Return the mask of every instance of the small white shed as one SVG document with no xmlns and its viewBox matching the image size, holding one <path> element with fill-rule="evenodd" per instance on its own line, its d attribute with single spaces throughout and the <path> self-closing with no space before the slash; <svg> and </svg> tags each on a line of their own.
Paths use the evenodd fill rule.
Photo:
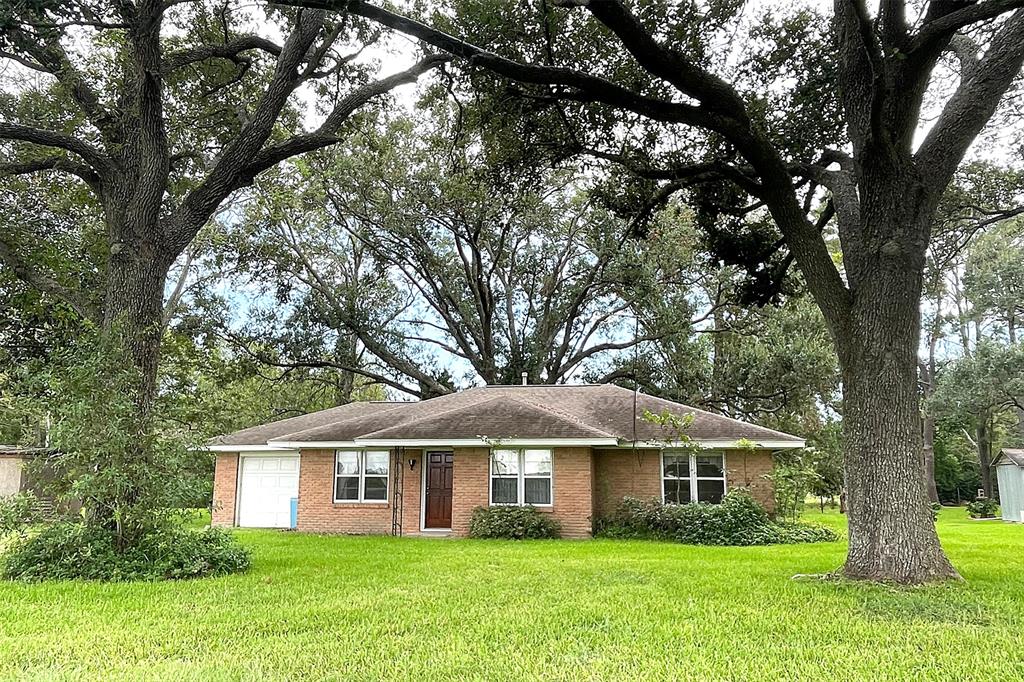
<svg viewBox="0 0 1024 682">
<path fill-rule="evenodd" d="M 996 467 L 1002 517 L 1005 521 L 1018 522 L 1024 522 L 1024 449 L 1003 449 L 993 464 Z"/>
</svg>

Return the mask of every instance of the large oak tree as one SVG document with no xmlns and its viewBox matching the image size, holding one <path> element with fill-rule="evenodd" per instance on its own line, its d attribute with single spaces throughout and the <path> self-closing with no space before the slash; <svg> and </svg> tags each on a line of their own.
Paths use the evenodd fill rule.
<svg viewBox="0 0 1024 682">
<path fill-rule="evenodd" d="M 283 160 L 342 142 L 347 121 L 370 102 L 442 63 L 447 57 L 427 56 L 406 70 L 374 81 L 374 66 L 358 58 L 380 36 L 357 22 L 313 9 L 269 10 L 267 16 L 249 16 L 246 9 L 197 0 L 15 0 L 0 11 L 0 63 L 8 69 L 0 106 L 0 178 L 55 172 L 75 179 L 90 191 L 88 201 L 102 217 L 100 234 L 89 235 L 101 246 L 96 265 L 101 283 L 59 276 L 38 254 L 47 249 L 47 234 L 33 232 L 31 223 L 22 223 L 0 234 L 0 263 L 27 283 L 69 305 L 105 330 L 117 329 L 142 379 L 137 400 L 144 415 L 152 404 L 164 321 L 163 301 L 168 272 L 202 228 L 229 197 Z M 317 101 L 320 115 L 313 126 L 304 126 L 298 98 Z M 252 31 L 252 26 L 276 27 L 283 39 L 278 41 Z M 46 200 L 39 191 L 20 194 L 25 205 Z M 12 204 L 3 209 L 14 217 L 25 207 Z M 20 71 L 29 76 L 19 83 L 10 74 Z"/>
<path fill-rule="evenodd" d="M 703 40 L 699 28 L 733 15 L 740 3 L 710 3 L 703 14 L 690 3 L 626 3 L 620 0 L 555 0 L 515 13 L 505 3 L 463 2 L 422 22 L 361 0 L 297 0 L 372 19 L 460 58 L 471 72 L 486 71 L 518 84 L 519 94 L 533 101 L 587 110 L 653 131 L 628 138 L 616 148 L 590 151 L 622 161 L 643 177 L 660 182 L 661 196 L 683 189 L 695 179 L 716 175 L 765 209 L 780 232 L 787 259 L 796 264 L 826 319 L 840 359 L 844 391 L 844 466 L 849 495 L 849 552 L 843 570 L 846 577 L 916 583 L 957 576 L 941 548 L 925 495 L 917 380 L 922 278 L 933 215 L 940 199 L 968 151 L 1021 73 L 1024 49 L 1024 0 L 938 1 L 922 3 L 882 0 L 874 12 L 861 0 L 834 0 L 824 46 L 815 59 L 801 62 L 799 50 L 788 50 L 793 59 L 764 62 L 790 74 L 799 87 L 825 72 L 837 87 L 840 129 L 812 134 L 829 112 L 798 107 L 797 99 L 771 97 L 786 81 L 767 83 L 762 97 L 719 75 L 729 61 L 718 54 L 729 39 Z M 928 87 L 939 78 L 945 54 L 955 54 L 956 83 L 930 128 L 918 141 L 926 96 L 941 95 Z M 695 135 L 704 155 L 661 155 L 675 138 Z M 842 251 L 841 269 L 834 261 L 821 231 L 829 219 L 836 223 Z M 747 30 L 748 45 L 774 41 L 783 55 L 789 34 Z M 828 204 L 820 209 L 808 187 L 822 188 Z M 786 116 L 787 108 L 803 116 Z"/>
</svg>

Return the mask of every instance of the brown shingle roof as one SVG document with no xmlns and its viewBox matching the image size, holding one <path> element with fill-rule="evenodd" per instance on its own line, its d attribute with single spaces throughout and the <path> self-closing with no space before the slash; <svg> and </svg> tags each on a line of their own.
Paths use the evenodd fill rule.
<svg viewBox="0 0 1024 682">
<path fill-rule="evenodd" d="M 436 414 L 424 416 L 416 420 L 400 424 L 364 435 L 364 439 L 435 439 L 439 438 L 468 439 L 483 436 L 489 438 L 614 438 L 611 434 L 589 426 L 557 411 L 533 404 L 513 396 L 495 396 L 480 402 L 473 402 Z"/>
<path fill-rule="evenodd" d="M 412 405 L 415 403 L 385 402 L 356 402 L 312 413 L 248 428 L 229 434 L 217 437 L 209 441 L 208 445 L 261 445 L 272 439 L 312 429 L 325 424 L 334 424 L 372 414 L 379 413 Z"/>
<path fill-rule="evenodd" d="M 664 409 L 681 417 L 694 413 L 694 422 L 685 432 L 692 439 L 707 441 L 734 441 L 743 439 L 801 444 L 800 438 L 673 402 L 610 385 L 559 386 L 491 386 L 472 389 L 420 402 L 398 403 L 356 403 L 241 431 L 212 441 L 211 445 L 255 445 L 269 443 L 347 442 L 361 440 L 459 440 L 483 437 L 489 439 L 610 439 L 627 442 L 676 440 L 674 433 L 643 418 L 645 410 L 659 415 Z"/>
</svg>

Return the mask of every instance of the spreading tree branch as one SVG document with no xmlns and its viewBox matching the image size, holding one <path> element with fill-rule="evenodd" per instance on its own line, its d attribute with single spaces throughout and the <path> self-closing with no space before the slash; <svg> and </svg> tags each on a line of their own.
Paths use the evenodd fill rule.
<svg viewBox="0 0 1024 682">
<path fill-rule="evenodd" d="M 94 170 L 88 165 L 75 162 L 63 156 L 49 156 L 42 158 L 28 161 L 0 164 L 0 177 L 23 175 L 50 170 L 54 170 L 67 173 L 76 176 L 82 180 L 99 195 L 101 190 L 100 179 Z"/>
<path fill-rule="evenodd" d="M 633 112 L 657 121 L 690 125 L 721 133 L 732 142 L 762 178 L 765 202 L 786 238 L 808 283 L 825 312 L 834 333 L 840 337 L 847 334 L 850 295 L 821 237 L 802 211 L 785 163 L 765 134 L 750 123 L 741 99 L 731 86 L 657 43 L 618 0 L 592 0 L 580 3 L 611 29 L 638 60 L 659 69 L 659 74 L 684 91 L 704 98 L 699 106 L 651 98 L 607 80 L 575 69 L 527 64 L 506 58 L 419 22 L 361 0 L 284 0 L 283 4 L 316 7 L 344 11 L 361 16 L 416 38 L 502 76 L 524 83 L 571 88 L 567 93 L 555 92 L 556 96 L 595 102 Z M 668 73 L 673 68 L 682 69 L 681 76 Z"/>
<path fill-rule="evenodd" d="M 342 99 L 320 127 L 312 133 L 294 136 L 282 142 L 264 148 L 256 154 L 239 175 L 233 189 L 250 184 L 258 174 L 293 156 L 317 150 L 337 143 L 339 139 L 336 134 L 343 124 L 354 112 L 374 98 L 385 94 L 403 84 L 414 82 L 422 74 L 447 61 L 449 57 L 433 54 L 406 70 L 360 87 Z"/>
<path fill-rule="evenodd" d="M 696 106 L 643 96 L 608 80 L 577 70 L 561 67 L 530 65 L 503 57 L 483 48 L 393 12 L 360 0 L 278 0 L 278 4 L 312 7 L 350 12 L 421 40 L 435 47 L 467 61 L 474 66 L 479 66 L 522 83 L 570 88 L 569 92 L 558 92 L 560 98 L 577 99 L 621 107 L 650 118 L 664 122 L 696 125 L 712 123 L 708 112 Z"/>
<path fill-rule="evenodd" d="M 965 153 L 992 116 L 1009 87 L 1019 77 L 1024 66 L 1024 10 L 1017 10 L 1003 25 L 992 39 L 989 49 L 977 64 L 968 72 L 916 154 L 917 163 L 932 187 L 945 187 L 951 179 Z"/>
<path fill-rule="evenodd" d="M 926 21 L 913 37 L 909 52 L 923 49 L 927 46 L 950 38 L 960 29 L 995 18 L 1019 8 L 1024 8 L 1024 0 L 989 0 L 978 3 L 930 2 L 929 14 L 939 8 L 945 8 L 945 12 Z"/>
<path fill-rule="evenodd" d="M 14 244 L 0 236 L 0 263 L 9 267 L 16 277 L 43 293 L 51 295 L 67 303 L 84 319 L 96 322 L 100 320 L 99 311 L 88 301 L 77 293 L 69 289 L 52 277 L 34 267 L 20 257 Z"/>
<path fill-rule="evenodd" d="M 0 121 L 0 139 L 15 140 L 48 147 L 63 149 L 77 155 L 85 161 L 101 176 L 113 169 L 113 162 L 99 150 L 87 143 L 73 136 L 61 132 L 36 128 L 22 124 Z"/>
<path fill-rule="evenodd" d="M 279 58 L 283 48 L 272 41 L 256 35 L 241 35 L 233 38 L 222 44 L 205 44 L 192 47 L 167 54 L 163 60 L 163 73 L 170 73 L 187 65 L 210 59 L 222 59 L 233 60 L 238 57 L 241 53 L 252 50 L 260 50 Z"/>
</svg>

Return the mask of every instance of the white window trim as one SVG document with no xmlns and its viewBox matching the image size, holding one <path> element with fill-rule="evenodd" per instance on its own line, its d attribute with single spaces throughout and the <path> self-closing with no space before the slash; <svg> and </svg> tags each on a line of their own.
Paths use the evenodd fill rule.
<svg viewBox="0 0 1024 682">
<path fill-rule="evenodd" d="M 704 480 L 719 481 L 723 482 L 723 495 L 728 494 L 728 482 L 727 457 L 725 451 L 708 451 L 699 453 L 689 452 L 689 476 L 690 498 L 691 502 L 698 502 L 698 481 Z M 696 458 L 710 455 L 722 456 L 722 464 L 723 476 L 717 477 L 697 476 Z M 675 477 L 665 476 L 665 456 L 681 456 L 683 452 L 668 450 L 662 450 L 660 459 L 661 499 L 663 504 L 667 504 L 665 497 L 665 480 L 683 480 Z"/>
<path fill-rule="evenodd" d="M 540 508 L 553 508 L 555 496 L 554 483 L 554 450 L 549 448 L 519 448 L 502 447 L 491 449 L 488 459 L 488 498 L 489 506 L 528 506 Z M 517 477 L 517 503 L 498 503 L 493 501 L 493 479 L 498 478 L 512 478 L 508 476 L 495 476 L 493 469 L 494 450 L 512 451 L 518 453 L 519 463 Z M 552 472 L 548 475 L 525 475 L 525 454 L 526 450 L 544 450 L 550 453 Z M 527 479 L 548 479 L 550 483 L 550 492 L 551 502 L 547 504 L 525 503 L 525 481 Z"/>
<path fill-rule="evenodd" d="M 353 504 L 386 505 L 390 503 L 390 482 L 392 463 L 390 452 L 381 450 L 341 449 L 335 451 L 335 456 L 333 462 L 332 495 L 334 504 Z M 358 478 L 358 499 L 337 499 L 337 480 L 342 477 L 346 478 L 357 477 L 352 475 L 342 476 L 338 474 L 338 459 L 342 452 L 347 453 L 355 452 L 358 456 L 359 469 Z M 366 455 L 371 452 L 382 452 L 387 455 L 388 467 L 388 473 L 384 475 L 372 474 L 368 476 L 365 472 L 365 461 Z M 385 478 L 385 499 L 365 499 L 365 484 L 366 478 Z"/>
</svg>

